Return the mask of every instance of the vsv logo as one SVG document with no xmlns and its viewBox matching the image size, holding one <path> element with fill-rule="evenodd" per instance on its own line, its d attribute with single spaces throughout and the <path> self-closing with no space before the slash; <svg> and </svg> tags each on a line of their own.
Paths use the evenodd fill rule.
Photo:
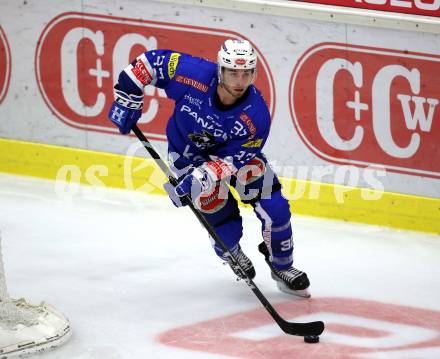
<svg viewBox="0 0 440 359">
<path fill-rule="evenodd" d="M 291 114 L 295 125 L 303 141 L 316 154 L 327 161 L 361 166 L 374 165 L 381 165 L 392 171 L 436 177 L 440 177 L 440 77 L 440 56 L 331 43 L 324 43 L 312 48 L 301 57 L 293 73 L 290 86 Z"/>
<path fill-rule="evenodd" d="M 228 38 L 245 38 L 239 34 L 213 29 L 156 22 L 135 20 L 80 13 L 65 13 L 53 19 L 46 27 L 41 36 L 36 53 L 36 74 L 40 90 L 47 104 L 58 118 L 65 123 L 76 128 L 112 133 L 118 133 L 117 129 L 107 119 L 107 113 L 113 101 L 113 86 L 117 81 L 120 71 L 137 56 L 144 51 L 165 48 L 188 53 L 215 61 L 218 49 L 223 41 Z M 150 138 L 165 139 L 165 127 L 174 106 L 174 102 L 166 98 L 165 91 L 148 85 L 144 92 L 144 107 L 139 126 Z M 268 102 L 272 114 L 275 106 L 275 101 L 273 81 L 266 62 L 257 49 L 260 58 L 259 75 L 257 83 Z"/>
<path fill-rule="evenodd" d="M 2 28 L 0 26 L 0 105 L 4 99 L 6 95 L 10 79 L 11 67 L 11 57 L 9 47 L 6 36 Z"/>
</svg>

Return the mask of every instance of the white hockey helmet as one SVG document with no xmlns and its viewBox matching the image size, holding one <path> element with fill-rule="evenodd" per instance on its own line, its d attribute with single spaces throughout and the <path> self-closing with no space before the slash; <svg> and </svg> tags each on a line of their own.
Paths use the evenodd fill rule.
<svg viewBox="0 0 440 359">
<path fill-rule="evenodd" d="M 222 67 L 232 69 L 256 69 L 257 61 L 257 55 L 255 51 L 249 41 L 245 40 L 237 40 L 227 39 L 222 45 L 219 51 L 217 60 L 220 74 Z"/>
</svg>

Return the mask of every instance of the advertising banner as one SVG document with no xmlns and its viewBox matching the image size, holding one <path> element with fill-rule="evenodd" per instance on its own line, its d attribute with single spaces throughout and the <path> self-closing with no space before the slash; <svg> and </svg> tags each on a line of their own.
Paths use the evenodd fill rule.
<svg viewBox="0 0 440 359">
<path fill-rule="evenodd" d="M 440 17 L 440 0 L 297 0 L 303 2 L 307 2 L 330 5 L 342 6 L 356 8 L 377 10 L 418 15 Z"/>
<path fill-rule="evenodd" d="M 11 64 L 11 60 L 10 51 L 6 35 L 0 25 L 0 104 L 1 104 L 6 95 L 8 88 L 10 78 Z"/>
<path fill-rule="evenodd" d="M 440 89 L 440 56 L 334 43 L 323 43 L 310 48 L 299 60 L 292 76 L 291 85 L 291 112 L 294 123 L 304 143 L 318 156 L 330 162 L 364 166 L 379 165 L 389 170 L 410 174 L 416 174 L 440 178 L 440 162 L 432 158 L 432 151 L 438 147 L 440 135 L 439 107 Z"/>
</svg>

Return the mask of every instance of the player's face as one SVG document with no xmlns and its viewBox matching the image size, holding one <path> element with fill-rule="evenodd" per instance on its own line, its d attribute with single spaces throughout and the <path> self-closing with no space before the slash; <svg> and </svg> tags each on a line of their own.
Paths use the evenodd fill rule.
<svg viewBox="0 0 440 359">
<path fill-rule="evenodd" d="M 228 92 L 235 97 L 239 98 L 243 95 L 252 82 L 254 77 L 254 70 L 244 70 L 242 69 L 238 70 L 234 69 L 230 69 L 224 68 L 222 75 L 222 80 L 223 84 L 227 87 Z"/>
</svg>

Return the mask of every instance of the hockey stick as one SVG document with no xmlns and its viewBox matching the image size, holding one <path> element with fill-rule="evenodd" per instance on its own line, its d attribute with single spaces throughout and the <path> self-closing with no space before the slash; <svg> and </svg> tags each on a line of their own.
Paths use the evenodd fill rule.
<svg viewBox="0 0 440 359">
<path fill-rule="evenodd" d="M 244 274 L 246 278 L 244 280 L 282 330 L 287 334 L 306 337 L 309 336 L 319 336 L 324 330 L 324 324 L 322 321 L 318 321 L 306 323 L 296 323 L 288 322 L 281 317 L 258 288 L 244 270 L 209 223 L 201 213 L 196 209 L 188 194 L 185 197 L 191 210 L 210 235 L 220 247 L 235 269 L 239 269 L 240 273 Z M 177 185 L 177 181 L 172 173 L 166 164 L 155 150 L 139 128 L 135 124 L 132 129 L 147 151 L 167 177 L 172 185 Z"/>
</svg>

